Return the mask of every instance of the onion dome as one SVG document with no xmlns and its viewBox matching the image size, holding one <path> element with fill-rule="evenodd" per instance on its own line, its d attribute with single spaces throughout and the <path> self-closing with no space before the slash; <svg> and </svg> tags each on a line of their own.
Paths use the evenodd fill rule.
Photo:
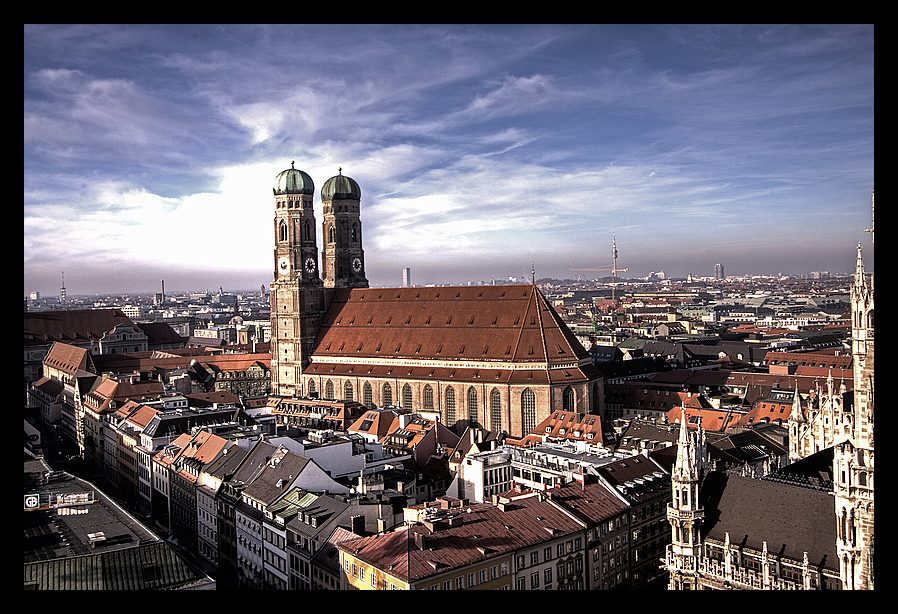
<svg viewBox="0 0 898 614">
<path fill-rule="evenodd" d="M 361 191 L 359 185 L 352 178 L 342 175 L 342 169 L 339 169 L 340 174 L 329 179 L 324 184 L 321 191 L 321 199 L 323 202 L 337 199 L 360 200 L 361 196 Z"/>
<path fill-rule="evenodd" d="M 299 194 L 314 195 L 314 184 L 310 176 L 303 171 L 296 169 L 291 161 L 291 168 L 280 173 L 276 178 L 273 188 L 274 195 L 289 194 Z"/>
</svg>

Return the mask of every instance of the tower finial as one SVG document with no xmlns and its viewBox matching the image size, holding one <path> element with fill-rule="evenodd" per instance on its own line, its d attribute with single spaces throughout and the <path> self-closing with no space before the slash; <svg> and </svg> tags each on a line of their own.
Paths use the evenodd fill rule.
<svg viewBox="0 0 898 614">
<path fill-rule="evenodd" d="M 293 169 L 295 168 L 294 163 L 296 161 L 291 161 L 291 168 Z"/>
<path fill-rule="evenodd" d="M 342 167 L 338 167 L 338 174 L 342 175 Z"/>
</svg>

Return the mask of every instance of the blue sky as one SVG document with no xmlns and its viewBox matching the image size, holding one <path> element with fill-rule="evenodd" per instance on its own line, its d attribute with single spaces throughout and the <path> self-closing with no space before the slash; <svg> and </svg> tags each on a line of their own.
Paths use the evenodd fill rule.
<svg viewBox="0 0 898 614">
<path fill-rule="evenodd" d="M 293 162 L 312 176 L 317 189 L 340 169 L 362 188 L 362 224 L 368 278 L 374 286 L 398 286 L 402 267 L 411 267 L 413 283 L 459 283 L 530 275 L 532 261 L 538 277 L 575 277 L 569 269 L 610 267 L 612 235 L 617 237 L 618 267 L 637 278 L 662 269 L 668 276 L 711 275 L 718 261 L 729 275 L 852 271 L 858 242 L 864 244 L 867 267 L 872 271 L 871 198 L 874 181 L 874 26 L 736 25 L 295 25 L 25 25 L 24 30 L 24 291 L 57 294 L 63 273 L 69 294 L 116 293 L 167 290 L 255 290 L 273 280 L 272 183 Z"/>
</svg>

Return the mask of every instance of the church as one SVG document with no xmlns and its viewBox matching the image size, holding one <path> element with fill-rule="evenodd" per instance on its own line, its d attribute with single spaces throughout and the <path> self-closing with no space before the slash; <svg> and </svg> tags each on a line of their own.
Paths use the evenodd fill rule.
<svg viewBox="0 0 898 614">
<path fill-rule="evenodd" d="M 321 185 L 323 245 L 319 256 L 314 207 L 315 185 L 310 175 L 292 165 L 274 180 L 274 279 L 270 286 L 272 394 L 289 397 L 307 397 L 361 402 L 369 408 L 394 406 L 435 415 L 443 424 L 460 432 L 469 425 L 521 438 L 557 410 L 602 415 L 604 396 L 603 378 L 588 354 L 535 285 L 371 288 L 366 277 L 361 216 L 361 190 L 357 182 L 340 171 Z"/>
</svg>

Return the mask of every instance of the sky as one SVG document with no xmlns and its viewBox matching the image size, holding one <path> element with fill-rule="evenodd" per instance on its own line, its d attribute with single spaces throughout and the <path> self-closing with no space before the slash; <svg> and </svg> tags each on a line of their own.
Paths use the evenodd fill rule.
<svg viewBox="0 0 898 614">
<path fill-rule="evenodd" d="M 273 180 L 293 163 L 313 178 L 320 251 L 320 186 L 339 172 L 355 179 L 362 189 L 361 217 L 367 276 L 372 287 L 399 287 L 406 266 L 414 284 L 451 284 L 519 278 L 593 278 L 611 273 L 571 270 L 617 268 L 621 277 L 713 275 L 715 263 L 723 263 L 726 275 L 852 273 L 860 242 L 868 271 L 873 271 L 872 200 L 874 181 L 874 30 L 863 25 L 195 25 L 24 25 L 24 291 L 53 297 L 64 282 L 68 295 L 149 292 L 207 290 L 258 290 L 274 279 Z"/>
</svg>

